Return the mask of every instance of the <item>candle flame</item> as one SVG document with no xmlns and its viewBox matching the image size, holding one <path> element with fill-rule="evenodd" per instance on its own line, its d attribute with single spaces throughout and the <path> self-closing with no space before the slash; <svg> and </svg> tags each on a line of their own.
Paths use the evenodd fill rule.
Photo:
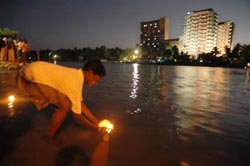
<svg viewBox="0 0 250 166">
<path fill-rule="evenodd" d="M 105 119 L 101 121 L 98 125 L 99 127 L 103 127 L 106 128 L 106 132 L 109 133 L 113 130 L 114 127 L 112 123 L 110 123 L 110 121 Z"/>
<path fill-rule="evenodd" d="M 10 95 L 9 98 L 8 96 L 9 102 L 14 102 L 15 98 L 14 95 Z"/>
</svg>

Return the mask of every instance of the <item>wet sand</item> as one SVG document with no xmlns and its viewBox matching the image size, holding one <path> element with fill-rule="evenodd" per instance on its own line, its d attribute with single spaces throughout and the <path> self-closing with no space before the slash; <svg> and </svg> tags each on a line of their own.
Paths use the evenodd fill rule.
<svg viewBox="0 0 250 166">
<path fill-rule="evenodd" d="M 41 112 L 37 112 L 32 104 L 27 104 L 27 106 L 23 107 L 25 113 L 16 116 L 15 118 L 9 119 L 1 117 L 1 152 L 1 159 L 0 166 L 6 165 L 7 166 L 24 165 L 28 166 L 37 165 L 45 166 L 55 165 L 57 160 L 67 160 L 66 158 L 60 159 L 59 153 L 66 148 L 72 147 L 76 147 L 86 153 L 90 156 L 98 143 L 99 143 L 101 138 L 100 135 L 95 132 L 77 125 L 72 122 L 71 116 L 68 116 L 60 130 L 56 136 L 57 140 L 62 143 L 59 145 L 55 145 L 44 141 L 41 137 L 46 130 L 46 128 L 48 125 L 52 110 L 48 109 Z"/>
</svg>

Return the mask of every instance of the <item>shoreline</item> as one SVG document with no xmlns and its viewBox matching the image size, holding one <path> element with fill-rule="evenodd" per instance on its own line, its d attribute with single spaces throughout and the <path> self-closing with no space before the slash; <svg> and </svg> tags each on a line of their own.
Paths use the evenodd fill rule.
<svg viewBox="0 0 250 166">
<path fill-rule="evenodd" d="M 0 69 L 1 69 L 16 70 L 20 68 L 22 65 L 23 64 L 17 61 L 15 62 L 4 61 L 0 61 Z"/>
<path fill-rule="evenodd" d="M 215 65 L 197 64 L 196 65 L 192 64 L 181 64 L 175 63 L 177 64 L 169 63 L 154 63 L 140 62 L 134 61 L 136 62 L 127 62 L 109 61 L 104 61 L 102 62 L 108 63 L 112 63 L 127 64 L 131 64 L 136 63 L 146 65 L 159 65 L 176 66 L 186 66 L 203 67 L 217 67 L 228 68 L 232 68 L 247 69 L 245 70 L 249 69 L 248 63 L 247 65 L 243 67 L 231 66 Z M 0 69 L 17 70 L 21 68 L 24 64 L 24 63 L 16 61 L 14 62 L 4 61 L 0 61 Z M 62 62 L 82 62 L 80 61 L 59 61 Z M 50 62 L 48 61 L 47 61 L 45 62 Z"/>
</svg>

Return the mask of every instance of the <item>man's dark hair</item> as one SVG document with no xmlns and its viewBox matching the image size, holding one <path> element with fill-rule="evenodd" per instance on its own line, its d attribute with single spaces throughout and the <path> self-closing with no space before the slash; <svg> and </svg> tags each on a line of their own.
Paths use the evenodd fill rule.
<svg viewBox="0 0 250 166">
<path fill-rule="evenodd" d="M 90 60 L 86 62 L 82 68 L 83 71 L 94 71 L 92 72 L 96 75 L 105 76 L 106 74 L 106 73 L 103 63 L 98 59 L 94 59 L 96 60 Z"/>
</svg>

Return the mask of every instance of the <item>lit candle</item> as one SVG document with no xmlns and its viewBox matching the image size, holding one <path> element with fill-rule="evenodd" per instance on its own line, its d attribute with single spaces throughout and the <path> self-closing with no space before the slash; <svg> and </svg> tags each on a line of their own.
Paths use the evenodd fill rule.
<svg viewBox="0 0 250 166">
<path fill-rule="evenodd" d="M 10 103 L 11 101 L 13 103 L 15 99 L 14 95 L 10 95 L 8 98 Z"/>
<path fill-rule="evenodd" d="M 101 121 L 98 125 L 98 126 L 102 128 L 102 127 L 106 128 L 106 132 L 109 133 L 113 130 L 114 127 L 112 123 L 110 123 L 110 121 L 105 119 Z"/>
</svg>

